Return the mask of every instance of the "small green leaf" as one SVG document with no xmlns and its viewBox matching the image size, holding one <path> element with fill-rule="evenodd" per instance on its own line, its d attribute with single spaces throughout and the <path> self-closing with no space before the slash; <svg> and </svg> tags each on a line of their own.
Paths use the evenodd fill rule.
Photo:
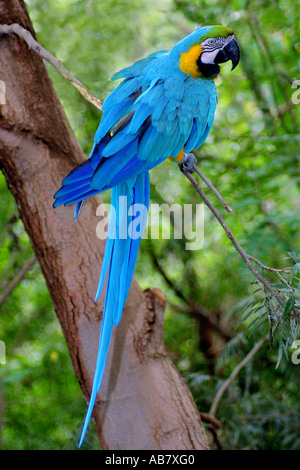
<svg viewBox="0 0 300 470">
<path fill-rule="evenodd" d="M 255 313 L 264 307 L 262 306 L 264 305 L 259 305 L 261 306 L 255 307 L 253 308 L 248 311 L 240 320 L 236 326 L 235 329 L 239 328 L 241 324 L 245 322 L 250 316 L 251 314 Z"/>
<path fill-rule="evenodd" d="M 276 370 L 278 368 L 282 358 L 283 352 L 283 346 L 284 348 L 282 340 L 279 340 L 279 345 L 278 358 L 277 363 L 275 367 Z"/>
<path fill-rule="evenodd" d="M 283 321 L 292 310 L 295 304 L 295 300 L 293 296 L 291 296 L 287 301 L 285 305 L 283 313 L 281 318 Z"/>
<path fill-rule="evenodd" d="M 300 263 L 296 263 L 293 267 L 291 275 L 289 280 L 289 284 L 291 284 L 295 275 L 300 271 Z"/>
</svg>

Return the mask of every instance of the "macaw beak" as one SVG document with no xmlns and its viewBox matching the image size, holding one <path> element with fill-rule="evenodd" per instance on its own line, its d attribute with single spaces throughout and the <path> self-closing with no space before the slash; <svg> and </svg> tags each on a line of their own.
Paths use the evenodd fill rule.
<svg viewBox="0 0 300 470">
<path fill-rule="evenodd" d="M 232 37 L 229 41 L 218 53 L 215 59 L 215 64 L 223 63 L 228 61 L 229 60 L 233 61 L 232 62 L 232 66 L 231 70 L 232 70 L 238 65 L 240 57 L 240 53 L 238 44 L 234 36 L 232 36 Z"/>
</svg>

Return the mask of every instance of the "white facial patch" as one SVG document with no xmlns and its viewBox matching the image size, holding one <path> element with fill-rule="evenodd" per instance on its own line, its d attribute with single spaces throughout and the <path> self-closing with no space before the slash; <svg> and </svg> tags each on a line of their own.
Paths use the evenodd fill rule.
<svg viewBox="0 0 300 470">
<path fill-rule="evenodd" d="M 201 56 L 201 59 L 202 63 L 207 64 L 214 64 L 214 60 L 219 51 L 219 49 L 216 49 L 216 50 L 209 52 L 203 52 Z"/>
</svg>

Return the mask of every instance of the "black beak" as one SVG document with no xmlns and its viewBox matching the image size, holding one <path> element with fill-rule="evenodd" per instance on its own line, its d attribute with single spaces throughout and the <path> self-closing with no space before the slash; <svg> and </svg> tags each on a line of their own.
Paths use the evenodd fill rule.
<svg viewBox="0 0 300 470">
<path fill-rule="evenodd" d="M 223 63 L 229 60 L 233 61 L 232 62 L 232 66 L 231 70 L 232 70 L 238 65 L 240 57 L 240 53 L 238 44 L 234 36 L 232 38 L 229 43 L 224 46 L 224 48 L 219 51 L 215 59 L 215 64 Z"/>
</svg>

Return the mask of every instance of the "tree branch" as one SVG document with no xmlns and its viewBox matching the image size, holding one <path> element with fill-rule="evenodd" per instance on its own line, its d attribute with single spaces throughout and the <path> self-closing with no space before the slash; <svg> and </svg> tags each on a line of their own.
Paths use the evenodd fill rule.
<svg viewBox="0 0 300 470">
<path fill-rule="evenodd" d="M 215 416 L 208 413 L 203 412 L 199 412 L 201 418 L 203 422 L 211 424 L 217 430 L 221 428 L 222 428 L 222 424 Z"/>
<path fill-rule="evenodd" d="M 6 289 L 2 296 L 0 298 L 0 306 L 3 304 L 12 291 L 20 281 L 24 278 L 25 274 L 29 271 L 36 261 L 36 257 L 34 254 L 25 264 L 21 270 L 15 277 L 13 280 Z"/>
<path fill-rule="evenodd" d="M 48 51 L 44 48 L 35 40 L 30 32 L 18 24 L 14 23 L 9 25 L 4 24 L 0 25 L 0 34 L 15 34 L 25 41 L 30 49 L 34 50 L 38 55 L 48 62 L 66 79 L 80 92 L 83 97 L 99 110 L 102 110 L 102 101 L 94 96 L 72 73 L 68 71 L 64 65 L 54 56 Z"/>
<path fill-rule="evenodd" d="M 224 393 L 228 388 L 230 384 L 234 381 L 237 376 L 242 368 L 251 360 L 262 346 L 268 339 L 268 335 L 265 336 L 255 344 L 255 345 L 245 358 L 239 363 L 233 371 L 230 376 L 223 384 L 218 391 L 215 397 L 210 410 L 209 415 L 215 416 L 216 410 L 220 401 L 220 400 Z"/>
<path fill-rule="evenodd" d="M 286 304 L 285 303 L 284 299 L 277 293 L 269 281 L 266 280 L 257 270 L 252 264 L 249 257 L 237 241 L 221 215 L 214 206 L 209 200 L 204 193 L 200 186 L 194 178 L 190 173 L 185 173 L 185 175 L 193 185 L 200 196 L 223 228 L 226 234 L 231 241 L 235 248 L 241 256 L 245 263 L 248 268 L 254 275 L 269 291 L 276 299 L 282 307 Z"/>
<path fill-rule="evenodd" d="M 232 210 L 224 200 L 222 196 L 218 191 L 213 185 L 210 181 L 201 171 L 197 165 L 194 165 L 194 169 L 198 174 L 201 178 L 216 196 L 222 204 L 223 206 L 229 213 L 233 211 Z"/>
<path fill-rule="evenodd" d="M 283 272 L 287 274 L 291 274 L 291 271 L 286 269 L 283 269 L 273 268 L 265 265 L 260 261 L 254 257 L 250 255 L 247 257 L 256 263 L 263 269 L 267 270 L 271 272 Z"/>
<path fill-rule="evenodd" d="M 193 185 L 200 196 L 204 202 L 211 211 L 223 228 L 226 234 L 238 252 L 241 256 L 245 263 L 248 268 L 254 275 L 265 287 L 278 302 L 281 307 L 285 306 L 286 302 L 276 291 L 271 284 L 265 277 L 260 274 L 250 261 L 251 259 L 263 266 L 262 263 L 246 253 L 237 241 L 221 215 L 218 211 L 206 196 L 200 186 L 191 174 L 187 172 L 183 172 L 179 164 L 180 169 L 190 181 Z M 300 319 L 298 315 L 292 310 L 290 314 L 294 319 L 298 323 L 300 323 Z M 281 318 L 283 312 L 281 312 L 279 319 Z M 270 271 L 275 268 L 269 268 Z"/>
</svg>

